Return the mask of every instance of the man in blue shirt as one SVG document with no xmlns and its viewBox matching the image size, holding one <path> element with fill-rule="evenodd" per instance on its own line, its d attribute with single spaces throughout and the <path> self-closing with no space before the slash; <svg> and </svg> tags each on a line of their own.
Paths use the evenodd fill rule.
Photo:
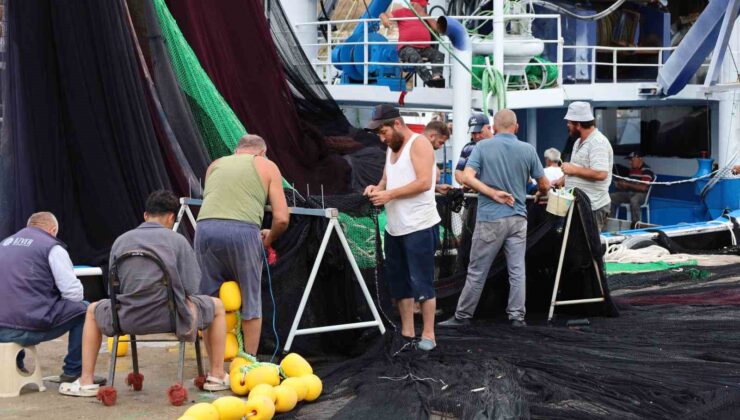
<svg viewBox="0 0 740 420">
<path fill-rule="evenodd" d="M 439 325 L 446 326 L 460 326 L 469 324 L 475 312 L 492 263 L 502 246 L 505 250 L 510 286 L 507 313 L 513 327 L 525 327 L 525 261 L 527 226 L 526 189 L 530 178 L 537 179 L 539 193 L 546 193 L 550 186 L 534 147 L 530 144 L 519 141 L 515 134 L 518 129 L 516 116 L 511 110 L 503 109 L 494 116 L 494 130 L 497 134 L 493 137 L 479 142 L 467 162 L 464 173 L 464 183 L 479 193 L 476 225 L 472 240 L 470 261 L 465 285 L 458 302 L 455 316 Z"/>
</svg>

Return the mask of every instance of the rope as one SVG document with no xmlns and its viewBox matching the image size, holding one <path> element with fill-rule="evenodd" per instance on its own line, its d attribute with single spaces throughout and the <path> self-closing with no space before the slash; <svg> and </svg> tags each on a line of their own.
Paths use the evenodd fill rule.
<svg viewBox="0 0 740 420">
<path fill-rule="evenodd" d="M 620 176 L 616 174 L 613 174 L 613 177 L 618 179 L 640 184 L 649 185 L 661 185 L 668 186 L 680 184 L 689 183 L 695 182 L 699 180 L 711 177 L 720 172 L 720 170 L 716 170 L 703 176 L 683 180 L 673 181 L 660 182 L 656 181 L 647 181 L 637 180 L 632 178 Z"/>
<path fill-rule="evenodd" d="M 672 254 L 665 248 L 655 245 L 651 245 L 647 247 L 638 249 L 630 249 L 622 244 L 608 245 L 604 258 L 604 262 L 621 263 L 651 263 L 662 262 L 670 264 L 683 263 L 690 261 L 692 257 L 686 254 Z"/>
<path fill-rule="evenodd" d="M 506 87 L 503 74 L 491 65 L 490 62 L 489 57 L 485 57 L 485 68 L 483 73 L 482 88 L 482 93 L 483 103 L 482 110 L 485 115 L 488 115 L 488 105 L 492 96 L 496 96 L 496 109 L 499 110 L 506 108 Z"/>
<path fill-rule="evenodd" d="M 542 0 L 531 0 L 531 4 L 536 4 L 550 9 L 570 16 L 577 19 L 584 20 L 598 20 L 603 18 L 607 16 L 613 12 L 623 4 L 627 0 L 619 0 L 612 5 L 608 8 L 594 15 L 588 16 L 584 16 L 576 14 L 565 8 L 551 2 Z"/>
<path fill-rule="evenodd" d="M 276 368 L 280 376 L 284 378 L 286 377 L 282 369 L 279 365 L 269 362 L 259 362 L 256 357 L 244 351 L 243 340 L 243 334 L 240 327 L 241 323 L 241 315 L 239 311 L 236 311 L 237 324 L 236 333 L 238 348 L 237 356 L 247 360 L 251 363 L 240 367 L 240 370 L 243 376 L 242 381 L 245 375 L 250 371 L 261 366 L 271 366 Z"/>
</svg>

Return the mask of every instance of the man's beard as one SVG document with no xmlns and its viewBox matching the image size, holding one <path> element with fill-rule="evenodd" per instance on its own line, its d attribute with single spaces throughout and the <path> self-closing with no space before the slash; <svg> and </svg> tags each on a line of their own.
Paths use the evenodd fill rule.
<svg viewBox="0 0 740 420">
<path fill-rule="evenodd" d="M 389 146 L 393 152 L 398 153 L 401 148 L 403 144 L 403 135 L 394 129 L 393 132 L 391 139 L 387 141 L 388 148 Z"/>
</svg>

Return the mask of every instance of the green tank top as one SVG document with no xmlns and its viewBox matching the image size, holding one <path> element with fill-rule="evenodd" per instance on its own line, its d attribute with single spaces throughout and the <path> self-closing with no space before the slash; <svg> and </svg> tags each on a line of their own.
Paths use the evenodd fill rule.
<svg viewBox="0 0 740 420">
<path fill-rule="evenodd" d="M 254 165 L 254 156 L 247 154 L 239 154 L 221 158 L 214 163 L 212 170 L 206 179 L 203 203 L 198 216 L 198 221 L 208 219 L 224 219 L 241 221 L 261 226 L 264 214 L 264 207 L 267 202 L 267 193 L 264 189 L 261 179 Z"/>
</svg>

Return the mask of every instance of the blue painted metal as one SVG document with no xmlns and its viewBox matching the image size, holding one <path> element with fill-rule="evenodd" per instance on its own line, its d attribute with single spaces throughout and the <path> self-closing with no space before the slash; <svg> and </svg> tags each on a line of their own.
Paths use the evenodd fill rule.
<svg viewBox="0 0 740 420">
<path fill-rule="evenodd" d="M 592 51 L 587 46 L 597 45 L 597 22 L 581 20 L 565 15 L 561 15 L 561 29 L 564 45 L 569 46 L 582 46 L 583 48 L 569 48 L 563 50 L 563 61 L 577 64 L 564 66 L 562 70 L 564 83 L 570 83 L 587 82 L 591 80 L 591 67 L 588 63 L 594 61 Z M 535 19 L 532 26 L 533 36 L 546 40 L 554 40 L 558 39 L 557 22 L 553 19 Z M 555 3 L 577 14 L 584 16 L 595 15 L 595 10 L 576 7 L 571 3 L 556 2 Z M 557 44 L 547 42 L 543 56 L 553 62 L 557 62 Z M 553 10 L 534 5 L 535 12 L 539 14 L 552 14 Z"/>
<path fill-rule="evenodd" d="M 710 217 L 715 218 L 720 216 L 724 211 L 740 209 L 740 179 L 731 179 L 727 178 L 720 181 L 707 193 L 704 199 Z"/>
<path fill-rule="evenodd" d="M 712 172 L 713 159 L 702 159 L 697 159 L 698 164 L 698 168 L 696 172 L 693 177 L 699 177 L 704 176 Z M 708 177 L 700 180 L 695 183 L 694 193 L 699 196 L 704 188 L 709 181 Z"/>
<path fill-rule="evenodd" d="M 707 6 L 671 56 L 660 70 L 658 74 L 657 83 L 661 88 L 664 95 L 674 95 L 683 89 L 715 47 L 722 22 L 728 6 L 728 0 L 713 0 Z M 738 0 L 730 0 L 734 2 Z"/>
<path fill-rule="evenodd" d="M 465 27 L 460 22 L 453 18 L 441 16 L 437 20 L 437 27 L 440 34 L 447 35 L 453 45 L 457 50 L 466 51 L 470 48 L 470 41 Z"/>
<path fill-rule="evenodd" d="M 332 63 L 358 63 L 356 64 L 335 64 L 336 68 L 342 71 L 341 80 L 342 84 L 363 83 L 364 79 L 363 63 L 365 62 L 365 49 L 363 45 L 350 43 L 362 43 L 364 40 L 365 26 L 367 26 L 367 41 L 372 42 L 388 42 L 387 38 L 378 33 L 379 26 L 377 22 L 359 22 L 350 36 L 345 40 L 346 44 L 335 47 L 332 51 Z M 387 86 L 396 91 L 405 90 L 405 84 L 401 76 L 401 69 L 397 66 L 372 65 L 368 67 L 368 81 L 373 83 Z M 378 62 L 399 63 L 396 45 L 384 45 L 370 44 L 367 49 L 369 62 Z M 368 6 L 366 11 L 359 19 L 376 19 L 386 10 L 393 0 L 373 0 Z"/>
</svg>

